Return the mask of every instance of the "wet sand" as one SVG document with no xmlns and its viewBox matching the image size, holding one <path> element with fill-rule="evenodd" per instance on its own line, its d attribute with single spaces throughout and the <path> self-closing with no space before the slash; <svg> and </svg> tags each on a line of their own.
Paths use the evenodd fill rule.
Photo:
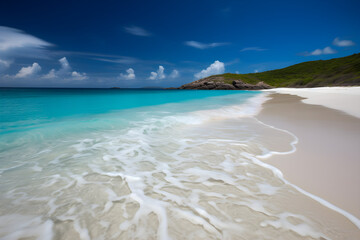
<svg viewBox="0 0 360 240">
<path fill-rule="evenodd" d="M 281 170 L 285 178 L 302 189 L 321 198 L 346 211 L 358 218 L 360 218 L 360 130 L 360 119 L 340 111 L 317 105 L 306 104 L 301 102 L 304 98 L 292 95 L 275 93 L 270 95 L 271 99 L 264 104 L 263 108 L 258 117 L 260 121 L 278 128 L 290 131 L 297 136 L 299 140 L 294 153 L 286 155 L 275 155 L 263 160 Z"/>
</svg>

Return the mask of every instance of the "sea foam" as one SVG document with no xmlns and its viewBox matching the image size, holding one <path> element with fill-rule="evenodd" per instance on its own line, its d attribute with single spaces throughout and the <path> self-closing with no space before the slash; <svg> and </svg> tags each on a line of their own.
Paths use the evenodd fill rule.
<svg viewBox="0 0 360 240">
<path fill-rule="evenodd" d="M 60 238 L 65 239 L 234 239 L 242 237 L 248 239 L 274 238 L 279 239 L 337 239 L 336 226 L 319 215 L 309 214 L 312 204 L 317 204 L 292 185 L 284 180 L 280 171 L 267 165 L 258 159 L 274 154 L 287 154 L 293 151 L 297 140 L 293 134 L 266 125 L 258 121 L 255 116 L 261 109 L 262 103 L 267 100 L 267 94 L 260 94 L 243 101 L 237 101 L 235 96 L 211 100 L 215 102 L 233 100 L 234 104 L 220 104 L 202 109 L 184 110 L 178 109 L 191 109 L 193 101 L 134 109 L 92 116 L 110 125 L 94 128 L 97 124 L 85 126 L 86 131 L 75 131 L 54 139 L 49 135 L 43 136 L 47 141 L 25 144 L 22 148 L 23 155 L 14 155 L 20 150 L 15 147 L 1 154 L 14 161 L 1 166 L 2 191 L 0 197 L 2 206 L 0 214 L 0 238 L 29 237 L 44 239 Z M 73 121 L 54 124 L 65 131 Z M 124 114 L 132 119 L 117 124 L 115 119 L 124 119 Z M 19 222 L 15 230 L 9 228 L 11 220 Z M 355 237 L 359 229 L 351 229 L 346 234 Z M 300 203 L 310 201 L 303 207 Z"/>
</svg>

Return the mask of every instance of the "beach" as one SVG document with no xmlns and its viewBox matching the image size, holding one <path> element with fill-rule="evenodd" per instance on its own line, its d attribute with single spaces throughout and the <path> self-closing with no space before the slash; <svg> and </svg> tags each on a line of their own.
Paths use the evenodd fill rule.
<svg viewBox="0 0 360 240">
<path fill-rule="evenodd" d="M 352 136 L 339 127 L 318 123 L 311 113 L 315 112 L 326 118 L 338 114 L 334 122 L 345 122 L 350 131 L 357 127 L 357 118 L 325 107 L 301 103 L 298 96 L 254 91 L 131 90 L 76 89 L 15 89 L 3 91 L 0 96 L 7 105 L 1 109 L 2 118 L 0 124 L 0 176 L 1 183 L 0 200 L 0 238 L 7 239 L 31 238 L 48 239 L 284 239 L 356 239 L 360 237 L 360 224 L 355 212 L 350 206 L 356 207 L 356 178 L 352 183 L 344 182 L 345 177 L 333 182 L 322 168 L 328 164 L 314 158 L 316 150 L 301 147 L 304 139 L 312 145 L 319 142 L 325 145 L 324 136 L 330 141 L 331 137 L 320 131 L 317 138 L 306 139 L 305 129 L 338 129 L 343 143 L 350 146 L 357 139 L 346 139 Z M 307 164 L 314 172 L 297 166 L 298 182 L 293 179 L 294 174 L 282 166 L 272 163 L 279 157 L 284 157 L 284 163 L 301 153 L 314 160 Z M 337 195 L 350 194 L 343 206 L 317 189 L 313 190 L 302 183 L 309 178 L 313 182 L 326 178 L 322 187 L 336 189 Z M 355 178 L 355 163 L 350 162 L 346 165 L 349 173 L 344 174 Z M 347 148 L 331 155 L 349 152 L 356 153 Z M 337 166 L 337 175 L 342 177 L 343 173 Z M 16 113 L 12 109 L 24 109 Z M 348 189 L 345 184 L 353 184 Z M 297 164 L 303 165 L 297 158 Z M 336 158 L 330 161 L 338 162 Z"/>
<path fill-rule="evenodd" d="M 308 192 L 319 197 L 344 210 L 358 218 L 360 217 L 360 188 L 356 186 L 360 183 L 360 163 L 359 159 L 360 151 L 360 128 L 359 109 L 360 88 L 329 88 L 307 89 L 277 89 L 268 97 L 272 98 L 264 104 L 258 119 L 265 123 L 278 128 L 285 129 L 295 135 L 298 139 L 295 152 L 287 155 L 279 155 L 275 154 L 268 158 L 263 158 L 263 161 L 272 165 L 279 169 L 287 180 Z"/>
<path fill-rule="evenodd" d="M 48 1 L 4 1 L 0 10 L 0 129 L 0 240 L 253 240 L 360 240 L 360 30 L 360 1 L 304 1 L 299 4 L 289 1 L 100 1 L 65 1 L 55 5 Z"/>
</svg>

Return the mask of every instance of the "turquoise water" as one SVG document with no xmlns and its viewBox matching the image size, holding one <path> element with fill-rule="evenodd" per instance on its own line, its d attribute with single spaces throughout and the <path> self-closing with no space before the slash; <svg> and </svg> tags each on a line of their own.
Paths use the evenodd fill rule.
<svg viewBox="0 0 360 240">
<path fill-rule="evenodd" d="M 339 230 L 324 220 L 323 216 L 312 214 L 311 207 L 320 207 L 285 182 L 280 173 L 257 159 L 274 153 L 283 154 L 294 151 L 294 136 L 286 132 L 261 123 L 255 118 L 267 98 L 265 93 L 250 91 L 131 90 L 116 89 L 0 89 L 0 239 L 213 239 L 332 239 Z M 345 235 L 356 236 L 357 232 L 347 231 Z M 303 202 L 308 202 L 303 206 L 296 205 Z"/>
<path fill-rule="evenodd" d="M 124 89 L 9 89 L 0 89 L 0 101 L 1 105 L 0 112 L 0 134 L 5 134 L 14 131 L 25 131 L 34 127 L 41 127 L 41 124 L 52 123 L 66 119 L 88 117 L 94 115 L 108 113 L 116 111 L 160 105 L 170 103 L 181 103 L 195 100 L 208 99 L 204 102 L 198 101 L 195 105 L 189 104 L 186 109 L 180 107 L 177 109 L 168 108 L 167 111 L 177 112 L 216 108 L 223 104 L 228 105 L 244 101 L 248 98 L 256 95 L 259 92 L 233 91 L 200 91 L 178 90 L 150 90 L 146 89 L 140 90 Z M 236 95 L 236 99 L 227 98 L 226 96 L 233 96 Z M 207 100 L 212 97 L 220 97 L 215 99 Z M 151 109 L 151 111 L 156 111 L 156 109 Z"/>
</svg>

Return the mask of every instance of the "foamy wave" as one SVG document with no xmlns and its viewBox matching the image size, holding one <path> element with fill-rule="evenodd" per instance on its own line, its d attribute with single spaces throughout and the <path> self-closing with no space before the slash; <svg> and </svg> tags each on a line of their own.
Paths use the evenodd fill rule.
<svg viewBox="0 0 360 240">
<path fill-rule="evenodd" d="M 269 99 L 268 97 L 268 93 L 263 93 L 248 99 L 247 99 L 245 103 L 238 105 L 234 105 L 226 106 L 221 108 L 209 110 L 203 110 L 192 112 L 184 116 L 184 115 L 176 117 L 178 121 L 188 124 L 200 124 L 206 121 L 222 120 L 235 118 L 246 117 L 251 117 L 255 116 L 260 112 L 262 108 L 262 104 Z"/>
<path fill-rule="evenodd" d="M 342 215 L 348 219 L 355 225 L 360 229 L 360 219 L 359 219 L 350 213 L 340 208 L 321 198 L 304 190 L 301 188 L 291 183 L 283 177 L 283 175 L 280 170 L 276 168 L 265 163 L 260 162 L 256 160 L 255 163 L 261 166 L 271 169 L 274 173 L 276 175 L 280 178 L 287 184 L 293 187 L 303 194 L 311 198 L 330 209 Z M 290 154 L 296 151 L 296 145 L 299 141 L 297 137 L 292 133 L 286 130 L 280 129 L 269 125 L 257 120 L 260 123 L 269 127 L 286 133 L 292 136 L 294 140 L 291 143 L 292 149 L 288 151 L 279 152 L 277 151 L 273 151 L 267 150 L 269 151 L 264 152 L 260 155 L 257 155 L 256 158 L 261 159 L 265 159 L 269 158 L 274 155 L 285 155 Z"/>
<path fill-rule="evenodd" d="M 0 210 L 4 222 L 11 218 L 10 212 L 19 212 L 26 216 L 32 216 L 34 229 L 44 229 L 56 238 L 81 239 L 235 239 L 241 237 L 248 239 L 260 239 L 264 238 L 283 239 L 321 238 L 330 239 L 339 228 L 325 221 L 321 217 L 308 214 L 309 210 L 306 205 L 300 209 L 293 207 L 308 199 L 291 185 L 285 184 L 280 171 L 265 165 L 256 156 L 265 156 L 270 152 L 279 153 L 292 151 L 293 147 L 291 143 L 294 138 L 291 134 L 262 124 L 254 118 L 267 98 L 267 94 L 261 94 L 238 106 L 227 106 L 219 109 L 198 111 L 160 117 L 153 116 L 142 120 L 132 122 L 125 128 L 92 132 L 71 138 L 63 139 L 46 144 L 48 151 L 32 154 L 35 148 L 23 149 L 23 166 L 10 170 L 3 169 L 1 177 L 5 180 L 0 198 L 8 208 Z M 356 236 L 359 232 L 353 229 L 342 229 L 345 235 Z M 8 237 L 7 225 L 0 229 L 0 237 Z M 23 236 L 36 237 L 42 236 L 37 233 Z M 32 232 L 25 226 L 20 228 L 25 232 Z"/>
<path fill-rule="evenodd" d="M 53 222 L 50 220 L 43 221 L 42 217 L 34 216 L 30 216 L 15 214 L 11 214 L 9 215 L 4 215 L 0 216 L 0 235 L 1 239 L 14 239 L 35 238 L 41 240 L 49 240 L 53 238 Z"/>
</svg>

